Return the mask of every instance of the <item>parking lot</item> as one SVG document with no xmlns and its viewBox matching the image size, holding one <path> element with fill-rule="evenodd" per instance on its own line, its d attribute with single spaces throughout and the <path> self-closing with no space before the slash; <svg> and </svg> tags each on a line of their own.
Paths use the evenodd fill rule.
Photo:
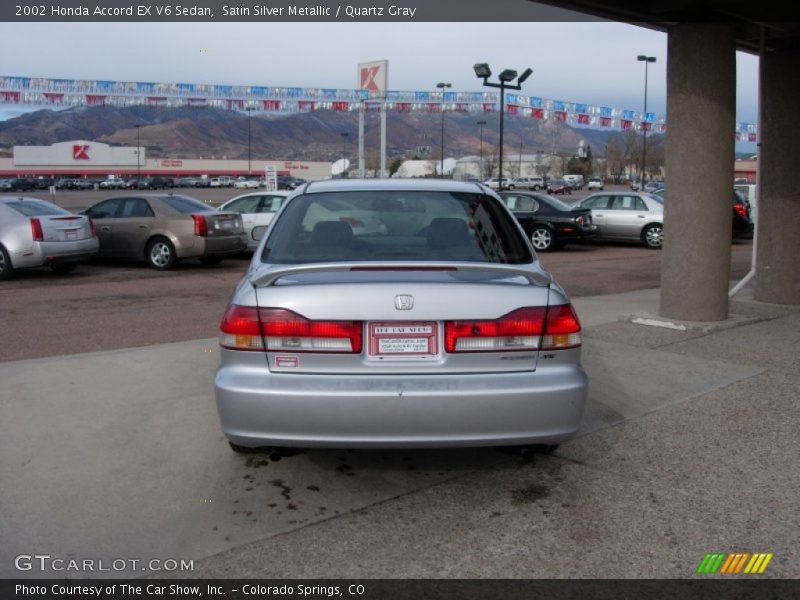
<svg viewBox="0 0 800 600">
<path fill-rule="evenodd" d="M 13 569 L 16 554 L 46 553 L 56 557 L 194 561 L 192 570 L 158 575 L 225 577 L 690 577 L 706 552 L 747 550 L 776 553 L 766 577 L 798 577 L 797 478 L 786 465 L 796 462 L 800 414 L 797 404 L 796 344 L 800 341 L 800 313 L 789 308 L 758 305 L 744 296 L 731 305 L 738 327 L 698 327 L 680 331 L 632 325 L 630 315 L 657 313 L 660 253 L 636 245 L 587 243 L 540 256 L 571 296 L 585 328 L 584 363 L 592 384 L 580 435 L 551 455 L 522 456 L 493 449 L 421 451 L 310 451 L 241 456 L 231 453 L 220 432 L 211 382 L 219 358 L 214 335 L 231 290 L 246 267 L 246 259 L 232 259 L 212 268 L 187 260 L 172 272 L 156 272 L 137 264 L 93 263 L 67 275 L 31 270 L 2 285 L 0 387 L 0 480 L 14 483 L 0 489 L 3 546 L 0 550 L 0 577 L 41 576 Z M 743 276 L 750 267 L 751 241 L 737 241 L 733 245 L 731 279 Z M 114 194 L 69 192 L 58 196 L 58 204 L 75 210 Z M 215 204 L 236 194 L 235 190 L 190 190 L 190 194 Z M 135 576 L 154 571 L 128 562 L 123 570 L 82 576 Z"/>
</svg>

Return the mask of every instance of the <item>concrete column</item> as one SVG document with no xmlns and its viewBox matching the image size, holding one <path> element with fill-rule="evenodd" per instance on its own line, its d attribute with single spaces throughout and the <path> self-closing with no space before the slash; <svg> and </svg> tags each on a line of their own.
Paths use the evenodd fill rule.
<svg viewBox="0 0 800 600">
<path fill-rule="evenodd" d="M 717 321 L 727 319 L 731 244 L 732 204 L 734 160 L 736 63 L 734 29 L 726 23 L 682 23 L 668 29 L 667 89 L 667 122 L 665 223 L 661 279 L 660 314 L 667 318 L 696 321 Z"/>
<path fill-rule="evenodd" d="M 800 94 L 800 50 L 766 52 L 762 60 L 762 121 L 759 125 L 761 141 L 759 153 L 758 238 L 755 298 L 760 301 L 781 304 L 800 305 L 800 180 L 798 176 L 797 149 L 800 142 L 800 126 L 797 111 Z"/>
</svg>

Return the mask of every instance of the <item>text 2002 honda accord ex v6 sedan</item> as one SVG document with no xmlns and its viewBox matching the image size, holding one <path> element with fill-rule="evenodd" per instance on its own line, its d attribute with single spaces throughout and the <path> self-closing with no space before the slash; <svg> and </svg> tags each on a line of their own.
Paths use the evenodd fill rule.
<svg viewBox="0 0 800 600">
<path fill-rule="evenodd" d="M 341 180 L 305 184 L 281 208 L 234 292 L 221 324 L 221 365 L 215 377 L 216 400 L 224 434 L 237 452 L 265 446 L 330 447 L 411 447 L 556 444 L 576 434 L 585 402 L 588 381 L 580 363 L 581 325 L 565 293 L 539 263 L 523 231 L 497 196 L 479 184 L 439 181 Z"/>
</svg>

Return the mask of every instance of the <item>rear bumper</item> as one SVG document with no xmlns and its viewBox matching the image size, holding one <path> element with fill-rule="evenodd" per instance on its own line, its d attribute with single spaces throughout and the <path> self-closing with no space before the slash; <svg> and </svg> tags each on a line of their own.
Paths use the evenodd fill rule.
<svg viewBox="0 0 800 600">
<path fill-rule="evenodd" d="M 244 233 L 237 235 L 232 235 L 216 237 L 196 237 L 193 246 L 186 246 L 176 247 L 176 252 L 179 258 L 194 258 L 210 256 L 225 256 L 236 255 L 247 249 L 247 240 L 245 234 Z"/>
<path fill-rule="evenodd" d="M 99 243 L 97 237 L 65 242 L 36 242 L 30 248 L 17 252 L 12 257 L 12 262 L 16 268 L 36 267 L 55 262 L 61 263 L 84 262 L 98 257 Z"/>
<path fill-rule="evenodd" d="M 525 373 L 385 376 L 283 374 L 269 372 L 265 362 L 263 366 L 223 364 L 215 376 L 216 401 L 223 431 L 230 441 L 243 446 L 354 447 L 422 447 L 477 446 L 557 443 L 572 437 L 578 430 L 587 394 L 588 380 L 582 368 L 577 364 L 555 365 Z"/>
</svg>

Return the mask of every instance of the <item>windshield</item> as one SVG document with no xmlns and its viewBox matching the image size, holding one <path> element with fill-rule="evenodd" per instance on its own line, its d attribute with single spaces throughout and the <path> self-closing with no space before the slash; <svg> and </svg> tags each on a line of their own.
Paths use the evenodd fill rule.
<svg viewBox="0 0 800 600">
<path fill-rule="evenodd" d="M 29 217 L 70 214 L 69 212 L 58 207 L 42 201 L 31 199 L 29 200 L 22 200 L 5 203 L 6 205 L 24 216 Z"/>
<path fill-rule="evenodd" d="M 273 226 L 262 255 L 263 262 L 282 264 L 300 264 L 320 262 L 381 261 L 459 261 L 522 264 L 531 262 L 533 258 L 513 219 L 493 197 L 472 193 L 431 191 L 349 191 L 306 194 L 292 199 Z"/>
</svg>

